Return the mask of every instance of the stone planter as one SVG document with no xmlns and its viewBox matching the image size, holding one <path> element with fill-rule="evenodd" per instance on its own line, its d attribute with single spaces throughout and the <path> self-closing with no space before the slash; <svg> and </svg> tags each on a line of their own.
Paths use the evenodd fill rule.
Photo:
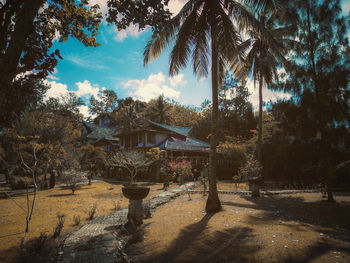
<svg viewBox="0 0 350 263">
<path fill-rule="evenodd" d="M 142 199 L 144 199 L 148 194 L 151 188 L 142 186 L 134 185 L 127 185 L 122 188 L 123 195 L 129 199 L 128 216 L 127 216 L 129 224 L 133 224 L 137 226 L 142 224 L 143 222 L 143 210 Z"/>
</svg>

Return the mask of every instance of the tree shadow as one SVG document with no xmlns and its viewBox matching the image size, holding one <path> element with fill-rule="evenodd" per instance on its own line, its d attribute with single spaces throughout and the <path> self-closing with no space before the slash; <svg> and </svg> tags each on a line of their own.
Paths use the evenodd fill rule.
<svg viewBox="0 0 350 263">
<path fill-rule="evenodd" d="M 73 196 L 78 194 L 76 193 L 72 194 L 74 193 L 63 193 L 61 194 L 57 194 L 47 195 L 47 197 L 58 197 Z"/>
<path fill-rule="evenodd" d="M 208 234 L 205 230 L 209 221 L 213 214 L 206 214 L 200 221 L 192 224 L 182 229 L 178 236 L 171 243 L 166 250 L 160 253 L 149 253 L 153 250 L 151 246 L 136 248 L 133 246 L 128 248 L 127 252 L 136 255 L 135 262 L 218 262 L 232 262 L 232 258 L 235 258 L 239 262 L 251 262 L 245 255 L 252 253 L 260 248 L 255 245 L 249 245 L 244 241 L 251 236 L 252 232 L 251 228 L 243 228 L 241 227 L 231 228 L 221 231 L 217 231 L 212 234 Z M 143 255 L 139 259 L 137 255 Z"/>
</svg>

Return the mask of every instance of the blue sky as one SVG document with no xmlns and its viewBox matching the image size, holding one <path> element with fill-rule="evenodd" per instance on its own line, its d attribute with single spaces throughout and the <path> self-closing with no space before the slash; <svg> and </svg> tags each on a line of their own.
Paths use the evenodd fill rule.
<svg viewBox="0 0 350 263">
<path fill-rule="evenodd" d="M 66 42 L 60 43 L 56 40 L 52 49 L 58 48 L 64 60 L 60 60 L 54 73 L 47 78 L 47 82 L 51 87 L 46 96 L 51 97 L 57 97 L 65 94 L 69 91 L 73 91 L 87 100 L 92 95 L 96 96 L 101 89 L 111 89 L 115 91 L 120 99 L 130 96 L 144 101 L 148 101 L 162 94 L 183 104 L 199 106 L 206 99 L 211 99 L 210 78 L 203 78 L 199 80 L 193 75 L 191 65 L 172 78 L 168 76 L 169 60 L 169 50 L 165 51 L 159 59 L 151 62 L 147 67 L 143 67 L 143 50 L 151 34 L 151 30 L 140 32 L 134 27 L 118 32 L 114 26 L 110 26 L 103 22 L 100 28 L 97 40 L 102 45 L 96 48 L 86 47 L 81 43 L 71 38 Z M 282 93 L 274 93 L 268 90 L 264 90 L 264 97 L 266 101 L 290 96 Z M 170 10 L 174 13 L 178 12 L 186 0 L 170 0 Z M 256 89 L 254 90 L 252 82 L 248 82 L 248 86 L 252 94 L 251 101 L 255 107 L 258 101 Z M 99 4 L 103 13 L 107 11 L 106 0 L 90 0 L 90 4 Z M 350 0 L 343 0 L 343 10 L 348 13 L 350 9 Z M 87 116 L 87 106 L 82 106 L 80 111 Z"/>
</svg>

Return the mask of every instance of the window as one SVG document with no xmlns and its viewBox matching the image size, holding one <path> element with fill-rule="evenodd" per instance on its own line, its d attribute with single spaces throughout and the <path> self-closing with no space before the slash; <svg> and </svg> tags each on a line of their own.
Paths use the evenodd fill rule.
<svg viewBox="0 0 350 263">
<path fill-rule="evenodd" d="M 156 142 L 155 138 L 155 134 L 153 133 L 147 133 L 147 140 L 148 144 L 155 144 Z"/>
<path fill-rule="evenodd" d="M 139 133 L 138 136 L 138 144 L 142 144 L 143 142 L 142 138 L 143 140 L 143 133 Z"/>
<path fill-rule="evenodd" d="M 135 147 L 137 147 L 138 143 L 138 135 L 137 134 L 133 134 L 132 137 L 132 145 L 133 149 Z"/>
</svg>

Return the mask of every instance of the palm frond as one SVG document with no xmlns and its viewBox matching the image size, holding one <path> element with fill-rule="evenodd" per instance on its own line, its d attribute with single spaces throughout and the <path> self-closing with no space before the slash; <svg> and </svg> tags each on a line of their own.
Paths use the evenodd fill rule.
<svg viewBox="0 0 350 263">
<path fill-rule="evenodd" d="M 170 60 L 169 74 L 172 76 L 178 74 L 180 68 L 182 68 L 186 66 L 190 52 L 191 52 L 194 29 L 198 16 L 197 10 L 193 10 L 182 25 L 177 35 L 177 39 L 173 49 L 171 53 Z"/>
<path fill-rule="evenodd" d="M 258 12 L 275 12 L 279 9 L 282 8 L 282 2 L 279 0 L 243 0 L 242 2 L 253 8 Z"/>
<path fill-rule="evenodd" d="M 152 35 L 151 39 L 148 41 L 143 54 L 144 56 L 144 66 L 148 64 L 152 60 L 158 58 L 162 52 L 171 42 L 175 40 L 175 36 L 178 31 L 180 26 L 183 22 L 188 16 L 198 5 L 200 1 L 198 0 L 189 0 L 183 7 L 177 15 L 173 18 L 158 31 L 155 31 Z"/>
</svg>

